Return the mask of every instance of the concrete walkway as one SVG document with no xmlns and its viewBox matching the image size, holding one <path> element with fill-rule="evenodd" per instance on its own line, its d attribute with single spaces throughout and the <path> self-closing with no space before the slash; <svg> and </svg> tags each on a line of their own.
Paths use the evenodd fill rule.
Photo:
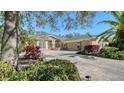
<svg viewBox="0 0 124 93">
<path fill-rule="evenodd" d="M 46 58 L 46 60 L 57 59 L 64 59 L 69 60 L 74 63 L 77 67 L 79 71 L 80 76 L 82 80 L 85 80 L 85 76 L 91 76 L 91 80 L 96 81 L 120 81 L 124 80 L 124 61 L 115 60 L 102 58 L 92 56 L 82 55 L 76 54 L 76 51 L 44 51 L 44 55 Z"/>
</svg>

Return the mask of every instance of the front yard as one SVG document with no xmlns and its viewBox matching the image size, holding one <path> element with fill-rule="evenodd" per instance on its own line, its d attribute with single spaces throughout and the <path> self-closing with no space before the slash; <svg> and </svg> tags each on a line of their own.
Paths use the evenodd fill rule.
<svg viewBox="0 0 124 93">
<path fill-rule="evenodd" d="M 54 81 L 58 80 L 63 81 L 67 81 L 71 80 L 74 81 L 81 80 L 83 81 L 88 80 L 86 76 L 90 77 L 91 82 L 92 81 L 119 81 L 124 80 L 124 60 L 117 60 L 104 58 L 88 55 L 83 55 L 77 54 L 76 55 L 77 51 L 59 51 L 49 50 L 45 51 L 46 50 L 42 51 L 44 54 L 44 61 L 39 61 L 42 63 L 37 63 L 28 67 L 29 68 L 23 69 L 22 69 L 18 72 L 16 72 L 14 68 L 12 68 L 8 65 L 5 64 L 5 65 L 0 64 L 0 69 L 1 67 L 0 74 L 0 80 L 36 80 L 45 81 L 43 80 L 49 81 L 53 80 Z M 58 60 L 53 60 L 55 59 L 60 59 Z M 61 63 L 62 61 L 62 65 Z M 49 64 L 46 64 L 47 63 Z M 22 66 L 23 68 L 23 65 Z"/>
<path fill-rule="evenodd" d="M 6 81 L 6 80 L 9 81 L 79 81 L 81 80 L 78 72 L 77 68 L 74 63 L 69 62 L 71 61 L 66 60 L 62 60 L 56 59 L 57 60 L 43 61 L 38 61 L 37 63 L 29 65 L 25 67 L 20 65 L 19 68 L 19 69 L 17 72 L 10 64 L 4 63 L 0 63 L 0 80 L 3 81 L 3 80 Z"/>
<path fill-rule="evenodd" d="M 76 67 L 77 66 L 80 76 L 82 80 L 86 80 L 85 76 L 89 75 L 90 77 L 91 75 L 91 80 L 95 81 L 100 80 L 104 81 L 108 80 L 117 81 L 124 80 L 124 61 L 122 60 L 118 60 L 103 58 L 87 55 L 80 55 L 75 53 L 78 51 L 44 51 L 44 55 L 46 58 L 46 60 L 56 59 L 56 58 L 69 60 L 74 63 L 75 63 Z"/>
</svg>

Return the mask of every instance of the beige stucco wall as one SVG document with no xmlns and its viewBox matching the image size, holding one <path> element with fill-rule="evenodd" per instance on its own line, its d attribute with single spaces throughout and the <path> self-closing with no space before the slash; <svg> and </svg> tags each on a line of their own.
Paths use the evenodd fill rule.
<svg viewBox="0 0 124 93">
<path fill-rule="evenodd" d="M 85 46 L 90 45 L 99 45 L 96 41 L 88 40 L 84 40 L 82 41 L 81 42 L 81 51 L 83 51 Z"/>
<path fill-rule="evenodd" d="M 92 45 L 97 45 L 98 43 L 96 41 L 92 41 Z"/>
<path fill-rule="evenodd" d="M 56 47 L 56 40 L 59 40 L 51 36 L 48 37 L 47 39 L 44 39 L 44 38 L 42 39 L 41 37 L 40 39 L 37 39 L 37 42 L 36 43 L 37 45 L 40 46 L 43 50 L 55 49 L 59 47 Z M 61 41 L 60 41 L 62 43 Z M 60 48 L 60 47 L 59 48 Z"/>
<path fill-rule="evenodd" d="M 76 50 L 79 50 L 80 48 L 80 42 L 68 42 L 64 44 L 66 50 L 74 50 L 72 51 Z"/>
<path fill-rule="evenodd" d="M 67 50 L 79 50 L 83 51 L 85 46 L 90 45 L 95 45 L 99 44 L 95 41 L 93 41 L 89 39 L 85 40 L 83 40 L 76 42 L 67 42 L 64 44 L 64 48 Z"/>
<path fill-rule="evenodd" d="M 82 41 L 81 42 L 81 51 L 83 51 L 85 46 L 93 44 L 92 43 L 92 41 L 90 40 L 84 40 Z"/>
<path fill-rule="evenodd" d="M 36 42 L 37 47 L 38 46 L 40 46 L 40 41 L 38 39 Z"/>
</svg>

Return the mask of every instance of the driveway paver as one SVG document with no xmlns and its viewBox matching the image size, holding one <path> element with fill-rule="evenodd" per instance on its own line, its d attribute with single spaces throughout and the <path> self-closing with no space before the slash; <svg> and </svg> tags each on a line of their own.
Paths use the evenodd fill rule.
<svg viewBox="0 0 124 93">
<path fill-rule="evenodd" d="M 91 80 L 96 81 L 120 81 L 124 80 L 124 61 L 122 60 L 116 60 L 103 58 L 91 56 L 86 55 L 82 55 L 76 54 L 76 51 L 44 51 L 44 55 L 46 58 L 46 60 L 57 59 L 64 59 L 69 60 L 74 63 L 75 63 L 76 67 L 77 66 L 80 76 L 82 80 L 86 80 L 85 77 L 86 76 L 88 75 L 91 76 Z"/>
</svg>

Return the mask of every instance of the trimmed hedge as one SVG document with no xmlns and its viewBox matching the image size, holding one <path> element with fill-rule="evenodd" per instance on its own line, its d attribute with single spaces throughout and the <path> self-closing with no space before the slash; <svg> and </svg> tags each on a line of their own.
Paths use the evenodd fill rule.
<svg viewBox="0 0 124 93">
<path fill-rule="evenodd" d="M 114 47 L 104 47 L 106 48 L 102 48 L 98 54 L 98 56 L 108 58 L 116 59 L 120 60 L 124 60 L 124 51 L 119 51 L 119 49 Z"/>
<path fill-rule="evenodd" d="M 5 65 L 4 67 L 4 64 L 7 65 L 4 63 L 2 67 L 0 67 L 1 72 L 3 68 L 4 72 L 1 74 L 0 75 L 0 80 L 7 80 L 22 81 L 80 81 L 80 77 L 77 69 L 75 65 L 69 61 L 65 60 L 61 60 L 57 59 L 55 60 L 53 60 L 44 62 L 40 62 L 35 64 L 31 64 L 30 66 L 25 68 L 21 68 L 18 72 L 14 71 L 16 70 L 10 67 L 12 66 L 8 67 L 12 69 L 8 69 Z M 4 70 L 5 69 L 7 70 Z"/>
</svg>

